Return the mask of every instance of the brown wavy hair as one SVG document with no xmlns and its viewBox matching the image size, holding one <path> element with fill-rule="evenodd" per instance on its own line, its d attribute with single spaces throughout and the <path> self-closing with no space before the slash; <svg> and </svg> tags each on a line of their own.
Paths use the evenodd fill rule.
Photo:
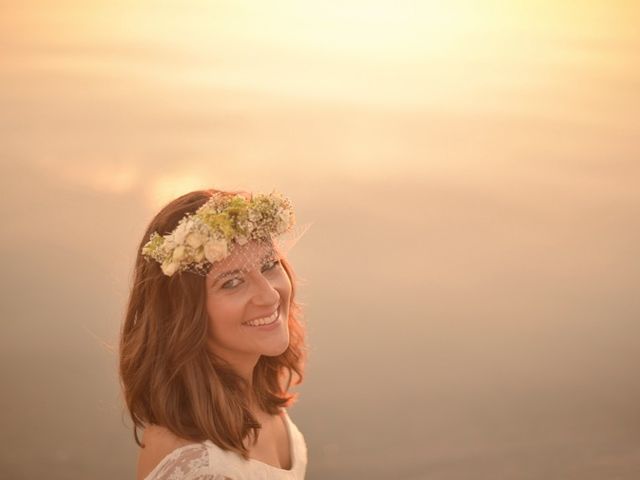
<svg viewBox="0 0 640 480">
<path fill-rule="evenodd" d="M 133 435 L 136 443 L 143 448 L 137 431 L 151 424 L 163 426 L 179 437 L 197 442 L 209 440 L 223 449 L 234 451 L 246 459 L 250 457 L 243 441 L 251 432 L 256 440 L 261 426 L 249 409 L 249 387 L 245 379 L 233 371 L 230 365 L 207 349 L 208 320 L 205 277 L 183 271 L 169 277 L 164 275 L 158 262 L 145 260 L 140 251 L 155 230 L 162 235 L 171 232 L 186 213 L 194 212 L 216 193 L 250 195 L 241 191 L 223 192 L 211 189 L 190 192 L 170 202 L 151 220 L 138 247 L 133 274 L 133 280 L 119 342 L 119 375 L 125 403 L 133 424 Z M 275 357 L 261 356 L 253 371 L 253 391 L 258 407 L 270 414 L 277 414 L 280 407 L 288 407 L 297 401 L 298 393 L 288 393 L 295 373 L 295 385 L 302 383 L 307 350 L 305 328 L 301 321 L 301 306 L 295 301 L 296 278 L 290 264 L 283 257 L 282 264 L 292 284 L 288 323 L 291 340 L 286 351 Z"/>
</svg>

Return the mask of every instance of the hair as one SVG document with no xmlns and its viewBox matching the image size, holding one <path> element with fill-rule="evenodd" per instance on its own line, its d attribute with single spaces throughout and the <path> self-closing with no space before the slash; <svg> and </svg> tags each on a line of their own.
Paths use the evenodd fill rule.
<svg viewBox="0 0 640 480">
<path fill-rule="evenodd" d="M 133 423 L 133 437 L 139 446 L 144 447 L 138 437 L 138 428 L 142 429 L 151 424 L 163 426 L 179 437 L 199 442 L 209 440 L 223 449 L 234 451 L 247 460 L 249 455 L 243 441 L 251 432 L 256 440 L 261 426 L 249 409 L 249 384 L 225 362 L 207 349 L 208 316 L 206 308 L 206 285 L 203 276 L 185 270 L 166 277 L 157 262 L 145 259 L 141 254 L 142 248 L 155 230 L 161 235 L 171 232 L 186 213 L 194 212 L 214 194 L 250 195 L 241 191 L 226 192 L 210 189 L 190 192 L 175 199 L 165 206 L 150 222 L 137 251 L 131 288 L 120 336 L 119 365 L 120 380 L 126 406 Z M 285 353 L 272 357 L 262 355 L 254 368 L 252 382 L 256 404 L 268 414 L 277 414 L 280 408 L 292 405 L 297 399 L 298 393 L 288 393 L 295 372 L 295 385 L 302 383 L 307 351 L 305 328 L 301 321 L 301 306 L 295 301 L 296 279 L 290 264 L 283 257 L 282 264 L 292 284 L 288 321 L 290 341 Z"/>
</svg>

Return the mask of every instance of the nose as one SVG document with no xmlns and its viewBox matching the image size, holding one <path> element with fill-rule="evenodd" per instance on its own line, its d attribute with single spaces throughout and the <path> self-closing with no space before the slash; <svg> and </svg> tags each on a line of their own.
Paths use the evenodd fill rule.
<svg viewBox="0 0 640 480">
<path fill-rule="evenodd" d="M 253 276 L 252 282 L 254 286 L 254 290 L 252 298 L 253 302 L 258 305 L 276 305 L 280 299 L 280 295 L 269 280 L 260 272 L 256 272 Z"/>
</svg>

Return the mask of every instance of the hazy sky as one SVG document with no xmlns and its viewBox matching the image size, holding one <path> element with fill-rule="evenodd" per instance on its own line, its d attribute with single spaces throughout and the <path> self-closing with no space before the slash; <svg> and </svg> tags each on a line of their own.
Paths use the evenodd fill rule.
<svg viewBox="0 0 640 480">
<path fill-rule="evenodd" d="M 612 149 L 627 149 L 635 132 L 635 111 L 629 106 L 637 99 L 639 42 L 637 26 L 640 10 L 635 2 L 522 2 L 477 2 L 302 1 L 80 2 L 3 2 L 0 18 L 2 137 L 5 154 L 70 182 L 84 183 L 101 190 L 120 192 L 143 188 L 154 205 L 197 181 L 203 170 L 223 184 L 236 182 L 248 169 L 268 173 L 278 170 L 296 178 L 304 171 L 323 178 L 343 174 L 356 179 L 429 176 L 469 169 L 482 176 L 499 175 L 504 168 L 521 171 L 528 165 L 546 176 L 544 161 L 560 167 L 577 163 L 592 165 L 600 160 L 617 169 L 622 159 L 601 158 Z"/>
</svg>

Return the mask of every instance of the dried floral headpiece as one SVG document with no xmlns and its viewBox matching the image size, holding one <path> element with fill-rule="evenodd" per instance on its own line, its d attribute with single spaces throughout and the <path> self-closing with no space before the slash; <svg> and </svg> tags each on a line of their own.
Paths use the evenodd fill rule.
<svg viewBox="0 0 640 480">
<path fill-rule="evenodd" d="M 271 242 L 278 236 L 291 230 L 295 223 L 295 216 L 290 201 L 275 191 L 269 194 L 257 194 L 248 199 L 241 195 L 215 194 L 194 213 L 189 213 L 181 219 L 176 227 L 171 233 L 161 236 L 156 232 L 152 233 L 149 240 L 142 249 L 142 254 L 147 260 L 152 259 L 160 263 L 163 273 L 170 277 L 177 271 L 189 271 L 203 275 L 207 274 L 213 264 L 225 258 L 238 246 L 242 246 L 253 240 L 261 242 Z"/>
</svg>

